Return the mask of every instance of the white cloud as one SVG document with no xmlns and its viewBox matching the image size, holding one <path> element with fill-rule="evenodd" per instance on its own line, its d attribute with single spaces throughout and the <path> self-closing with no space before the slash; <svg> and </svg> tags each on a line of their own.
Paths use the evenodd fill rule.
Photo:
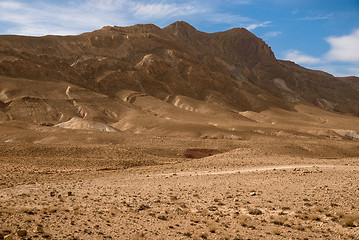
<svg viewBox="0 0 359 240">
<path fill-rule="evenodd" d="M 225 24 L 231 28 L 235 27 L 248 26 L 247 29 L 252 30 L 259 27 L 267 27 L 271 22 L 256 23 L 256 20 L 240 15 L 223 12 L 219 12 L 217 6 L 218 2 L 211 3 L 204 5 L 202 1 L 178 0 L 153 0 L 149 1 L 141 0 L 82 0 L 52 1 L 38 0 L 34 1 L 12 0 L 0 0 L 0 21 L 2 34 L 15 34 L 22 35 L 39 36 L 51 34 L 68 35 L 79 34 L 83 32 L 95 30 L 107 25 L 126 26 L 146 22 L 150 22 L 162 26 L 169 25 L 172 21 L 181 20 L 185 20 L 191 22 L 200 22 L 206 25 L 206 23 L 219 24 Z M 233 2 L 237 4 L 250 4 L 253 0 L 223 0 Z"/>
<path fill-rule="evenodd" d="M 253 22 L 253 20 L 247 17 L 246 17 L 239 15 L 228 14 L 220 13 L 210 13 L 208 17 L 209 18 L 211 18 L 211 21 L 217 23 L 224 23 L 232 25 L 233 27 L 237 27 L 242 26 L 249 23 L 249 22 Z"/>
<path fill-rule="evenodd" d="M 309 16 L 305 17 L 296 19 L 296 20 L 305 21 L 310 21 L 321 20 L 325 20 L 330 18 L 335 14 L 327 14 L 327 15 Z"/>
<path fill-rule="evenodd" d="M 329 51 L 326 55 L 327 59 L 330 61 L 356 62 L 359 62 L 359 29 L 355 29 L 351 34 L 339 37 L 329 37 L 325 40 L 330 44 L 331 47 Z"/>
<path fill-rule="evenodd" d="M 23 4 L 17 2 L 9 1 L 3 1 L 1 2 L 0 3 L 0 9 L 14 10 L 21 9 L 23 6 Z"/>
<path fill-rule="evenodd" d="M 270 31 L 272 32 L 268 32 L 263 35 L 263 36 L 265 39 L 272 38 L 279 36 L 281 33 L 282 35 L 282 32 L 276 31 Z"/>
<path fill-rule="evenodd" d="M 161 18 L 171 16 L 176 16 L 191 15 L 200 11 L 196 8 L 193 5 L 189 4 L 180 5 L 174 4 L 157 3 L 153 3 L 147 4 L 139 3 L 134 5 L 131 9 L 136 17 L 143 19 L 156 18 Z"/>
<path fill-rule="evenodd" d="M 12 34 L 38 36 L 50 34 L 68 35 L 77 34 L 87 31 L 91 31 L 107 25 L 113 25 L 126 26 L 141 23 L 143 20 L 155 22 L 169 23 L 168 18 L 193 16 L 200 13 L 203 18 L 210 19 L 206 12 L 210 10 L 189 1 L 177 1 L 177 2 L 162 0 L 147 1 L 125 0 L 84 0 L 80 1 L 72 0 L 61 2 L 61 4 L 56 2 L 48 3 L 43 0 L 36 1 L 36 3 L 27 2 L 23 2 L 19 0 L 0 0 L 0 23 L 5 30 L 4 34 Z M 11 24 L 6 26 L 6 22 Z"/>
<path fill-rule="evenodd" d="M 245 28 L 250 31 L 251 31 L 259 27 L 268 27 L 271 22 L 272 21 L 267 21 L 262 23 L 256 24 L 252 24 Z"/>
<path fill-rule="evenodd" d="M 239 5 L 243 5 L 252 4 L 253 2 L 253 0 L 225 0 L 225 2 L 232 4 Z"/>
<path fill-rule="evenodd" d="M 320 58 L 318 58 L 311 56 L 305 54 L 299 51 L 295 50 L 288 50 L 285 55 L 285 59 L 287 59 L 293 61 L 298 64 L 315 64 L 320 62 L 321 61 Z"/>
<path fill-rule="evenodd" d="M 121 14 L 117 14 L 113 12 L 115 10 L 121 10 L 121 1 L 117 0 L 99 1 L 89 0 L 81 4 L 62 6 L 40 2 L 33 6 L 29 4 L 21 3 L 14 1 L 7 1 L 5 5 L 3 1 L 0 5 L 0 22 L 9 22 L 12 26 L 6 30 L 6 34 L 13 34 L 39 36 L 49 34 L 58 34 L 62 35 L 77 34 L 82 32 L 99 28 L 105 25 L 111 25 L 111 23 L 117 23 L 125 25 L 128 23 Z M 108 3 L 114 3 L 112 12 L 106 10 Z"/>
<path fill-rule="evenodd" d="M 108 11 L 115 11 L 125 5 L 127 1 L 125 0 L 89 0 L 82 6 L 87 6 L 88 9 L 93 8 L 97 9 L 95 10 Z"/>
<path fill-rule="evenodd" d="M 359 78 L 359 67 L 356 67 L 344 65 L 332 65 L 328 64 L 330 65 L 318 66 L 314 67 L 316 68 L 329 73 L 337 77 L 354 76 L 358 76 Z"/>
</svg>

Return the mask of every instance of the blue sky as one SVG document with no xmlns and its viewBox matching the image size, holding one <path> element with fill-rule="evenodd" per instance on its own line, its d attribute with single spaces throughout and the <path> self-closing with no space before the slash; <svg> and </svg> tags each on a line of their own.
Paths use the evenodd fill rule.
<svg viewBox="0 0 359 240">
<path fill-rule="evenodd" d="M 218 1 L 208 0 L 78 0 L 0 0 L 0 34 L 10 34 L 40 36 L 50 34 L 71 35 L 94 30 L 109 25 L 126 26 L 141 23 L 151 23 L 164 27 L 175 21 L 181 20 L 186 21 L 201 31 L 208 32 L 224 31 L 236 27 L 244 27 L 266 41 L 272 48 L 277 58 L 291 60 L 303 66 L 313 69 L 323 70 L 337 76 L 354 75 L 359 76 L 359 0 L 224 0 Z"/>
</svg>

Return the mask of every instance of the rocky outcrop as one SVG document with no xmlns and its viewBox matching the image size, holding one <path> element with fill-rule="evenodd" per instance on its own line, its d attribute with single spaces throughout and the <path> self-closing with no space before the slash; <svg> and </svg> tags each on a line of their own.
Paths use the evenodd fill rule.
<svg viewBox="0 0 359 240">
<path fill-rule="evenodd" d="M 356 78 L 338 78 L 326 73 L 303 68 L 291 62 L 276 59 L 270 47 L 262 40 L 244 28 L 236 28 L 224 32 L 212 33 L 200 32 L 186 22 L 176 22 L 162 29 L 152 24 L 138 25 L 127 27 L 105 27 L 96 31 L 75 36 L 54 36 L 36 37 L 14 36 L 0 36 L 0 119 L 20 120 L 53 125 L 68 121 L 74 117 L 79 117 L 104 124 L 113 124 L 130 112 L 137 116 L 143 114 L 142 110 L 135 106 L 130 102 L 125 102 L 117 97 L 119 92 L 130 91 L 148 95 L 187 110 L 194 109 L 198 101 L 216 105 L 231 113 L 241 112 L 250 110 L 258 112 L 271 108 L 294 110 L 293 106 L 298 103 L 312 104 L 327 110 L 355 114 L 359 115 L 359 90 Z M 189 104 L 178 104 L 178 96 L 195 100 Z M 67 86 L 71 86 L 70 97 L 66 95 Z"/>
</svg>

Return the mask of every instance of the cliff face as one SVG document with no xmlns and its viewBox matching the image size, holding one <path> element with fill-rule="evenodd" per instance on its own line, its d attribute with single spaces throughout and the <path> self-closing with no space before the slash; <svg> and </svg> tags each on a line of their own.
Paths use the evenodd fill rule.
<svg viewBox="0 0 359 240">
<path fill-rule="evenodd" d="M 92 116 L 91 120 L 99 119 L 103 122 L 118 121 L 120 115 L 130 109 L 138 111 L 122 99 L 132 99 L 130 95 L 135 92 L 148 95 L 174 105 L 176 97 L 182 96 L 208 103 L 212 103 L 235 112 L 248 110 L 261 111 L 270 108 L 279 108 L 289 110 L 298 102 L 313 104 L 322 108 L 334 111 L 359 114 L 359 90 L 349 81 L 340 80 L 328 74 L 303 68 L 293 63 L 277 60 L 267 44 L 245 29 L 236 28 L 223 32 L 209 34 L 198 31 L 186 22 L 176 22 L 162 29 L 154 25 L 137 25 L 129 27 L 105 27 L 96 31 L 75 36 L 48 36 L 42 37 L 0 36 L 0 112 L 3 119 L 24 119 L 31 121 L 31 116 L 23 117 L 32 111 L 50 111 L 50 122 L 56 123 L 71 119 L 74 113 L 81 116 L 85 105 L 93 106 L 87 112 Z M 103 109 L 95 114 L 100 102 L 106 105 L 115 105 L 124 110 L 119 112 Z M 71 98 L 64 93 L 69 85 L 72 93 L 80 91 L 84 94 Z M 16 105 L 23 110 L 25 114 L 16 113 Z M 131 94 L 124 97 L 124 92 Z M 90 102 L 97 98 L 97 103 Z"/>
</svg>

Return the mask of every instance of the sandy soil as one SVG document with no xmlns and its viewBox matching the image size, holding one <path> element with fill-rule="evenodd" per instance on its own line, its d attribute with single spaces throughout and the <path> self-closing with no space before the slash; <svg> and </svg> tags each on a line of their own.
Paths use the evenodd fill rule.
<svg viewBox="0 0 359 240">
<path fill-rule="evenodd" d="M 273 137 L 269 136 L 253 137 L 249 140 L 201 139 L 181 139 L 173 137 L 166 138 L 116 133 L 107 140 L 124 139 L 128 141 L 116 144 L 38 144 L 6 143 L 0 144 L 1 152 L 0 224 L 1 238 L 9 234 L 15 239 L 293 239 L 358 239 L 359 211 L 359 159 L 354 155 L 358 153 L 358 142 L 350 140 L 329 140 Z M 189 158 L 188 152 L 194 153 L 196 149 L 204 154 L 219 153 L 202 159 Z M 90 132 L 79 132 L 77 138 L 88 137 Z M 346 153 L 349 157 L 339 157 L 337 152 Z M 102 135 L 91 134 L 100 139 Z"/>
</svg>

